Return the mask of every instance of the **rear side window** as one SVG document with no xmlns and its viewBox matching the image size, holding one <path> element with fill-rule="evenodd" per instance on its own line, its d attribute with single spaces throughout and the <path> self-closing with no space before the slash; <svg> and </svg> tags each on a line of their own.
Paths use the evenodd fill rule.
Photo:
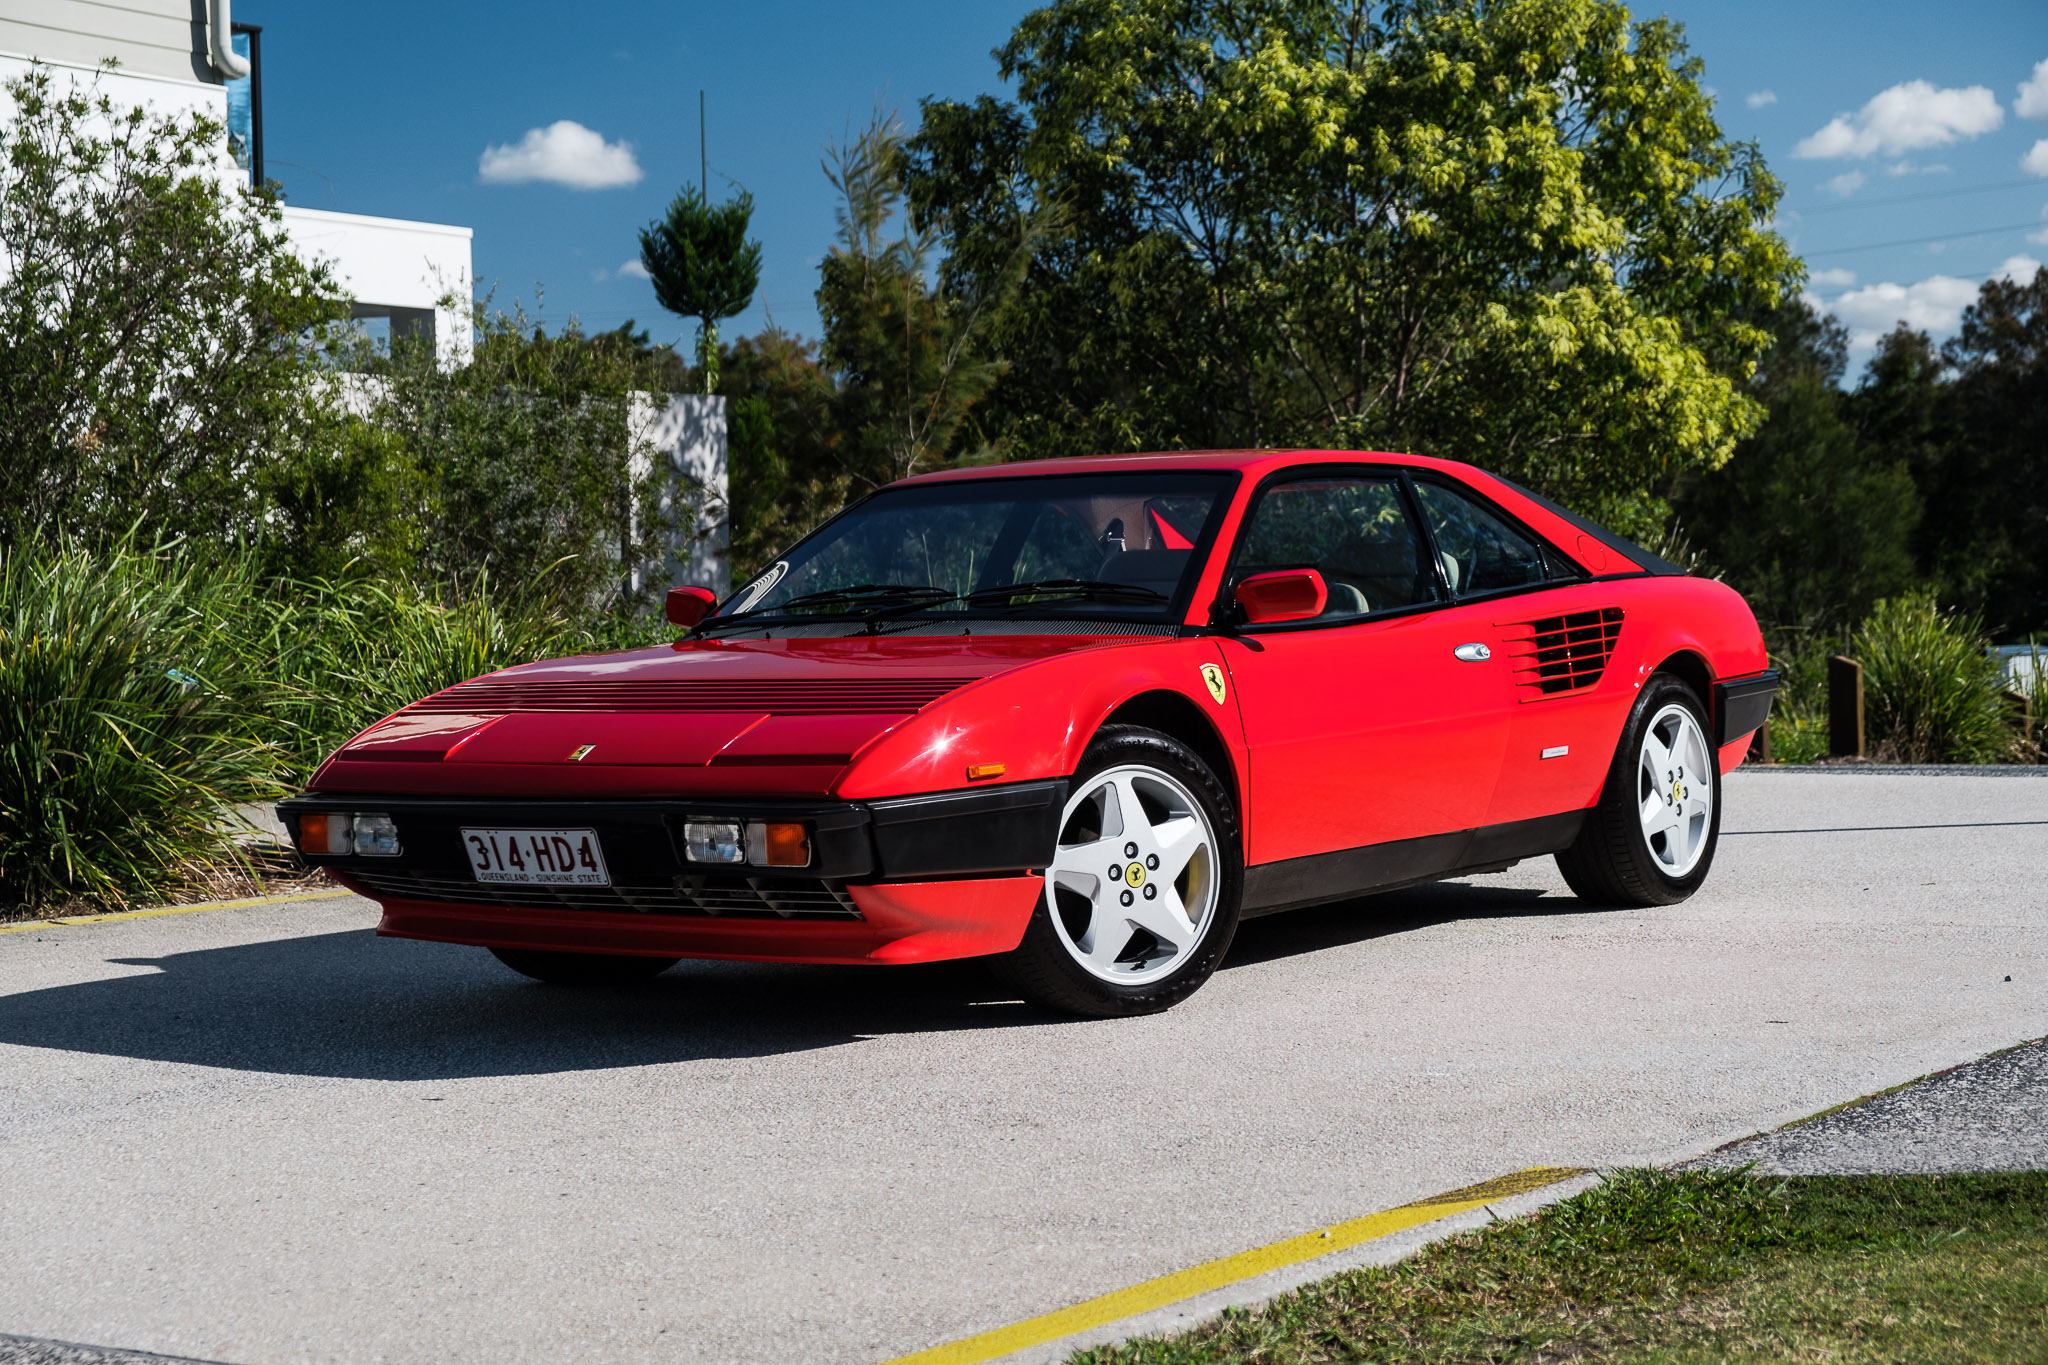
<svg viewBox="0 0 2048 1365">
<path fill-rule="evenodd" d="M 1429 523 L 1446 579 L 1457 596 L 1465 597 L 1527 586 L 1575 576 L 1562 556 L 1529 533 L 1513 525 L 1473 499 L 1439 484 L 1419 481 L 1415 485 L 1419 503 Z"/>
<path fill-rule="evenodd" d="M 1236 577 L 1283 568 L 1315 568 L 1322 574 L 1330 595 L 1324 618 L 1354 617 L 1436 601 L 1435 585 L 1418 530 L 1408 512 L 1398 479 L 1382 476 L 1324 476 L 1281 483 L 1266 488 L 1254 509 L 1237 565 Z"/>
</svg>

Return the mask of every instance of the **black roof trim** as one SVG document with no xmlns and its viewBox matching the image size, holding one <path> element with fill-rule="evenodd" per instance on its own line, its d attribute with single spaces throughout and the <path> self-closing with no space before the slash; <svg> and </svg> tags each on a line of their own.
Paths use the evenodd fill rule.
<svg viewBox="0 0 2048 1365">
<path fill-rule="evenodd" d="M 1489 476 L 1566 521 L 1605 546 L 1633 561 L 1653 576 L 1687 576 L 1687 570 L 1500 474 L 1487 471 Z"/>
</svg>

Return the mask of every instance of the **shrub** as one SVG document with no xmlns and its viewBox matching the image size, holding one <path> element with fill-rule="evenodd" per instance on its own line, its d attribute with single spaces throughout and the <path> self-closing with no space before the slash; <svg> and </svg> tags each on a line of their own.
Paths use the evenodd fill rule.
<svg viewBox="0 0 2048 1365">
<path fill-rule="evenodd" d="M 174 564 L 168 556 L 124 550 L 105 556 L 67 547 L 33 558 L 18 549 L 0 562 L 0 908 L 39 907 L 74 896 L 113 904 L 164 892 L 199 864 L 236 856 L 225 831 L 225 808 L 278 792 L 279 747 L 259 736 L 251 719 L 271 697 L 243 674 L 236 624 L 261 612 L 245 562 Z"/>
<path fill-rule="evenodd" d="M 1873 757 L 1892 762 L 1989 762 L 2013 759 L 2020 741 L 2005 714 L 1997 665 L 1986 650 L 1978 618 L 1942 611 L 1930 597 L 1916 596 L 1882 600 L 1852 636 L 1852 654 L 1863 665 L 1867 732 Z"/>
</svg>

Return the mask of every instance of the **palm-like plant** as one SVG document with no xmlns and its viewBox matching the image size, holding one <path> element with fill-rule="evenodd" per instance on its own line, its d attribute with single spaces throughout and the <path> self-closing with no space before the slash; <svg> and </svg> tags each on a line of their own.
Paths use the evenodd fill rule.
<svg viewBox="0 0 2048 1365">
<path fill-rule="evenodd" d="M 746 238 L 753 204 L 745 190 L 725 204 L 712 206 L 701 189 L 685 189 L 671 202 L 664 216 L 640 231 L 641 259 L 650 276 L 660 304 L 671 312 L 699 320 L 698 361 L 707 394 L 716 392 L 718 376 L 717 323 L 748 308 L 759 282 L 761 251 L 759 244 Z"/>
</svg>

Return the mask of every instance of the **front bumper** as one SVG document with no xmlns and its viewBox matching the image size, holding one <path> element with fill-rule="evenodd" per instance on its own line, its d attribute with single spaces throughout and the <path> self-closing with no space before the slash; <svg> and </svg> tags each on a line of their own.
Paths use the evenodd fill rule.
<svg viewBox="0 0 2048 1365">
<path fill-rule="evenodd" d="M 1042 870 L 1051 859 L 1068 784 L 1056 780 L 870 801 L 643 799 L 611 801 L 404 797 L 312 792 L 282 802 L 277 812 L 295 834 L 301 813 L 376 812 L 394 821 L 403 851 L 396 856 L 306 854 L 307 859 L 385 908 L 380 933 L 494 946 L 796 961 L 913 961 L 1006 951 L 1015 946 L 1042 889 Z M 460 832 L 463 827 L 596 829 L 610 877 L 609 886 L 479 883 L 473 875 Z M 811 863 L 802 869 L 689 863 L 682 855 L 682 824 L 703 819 L 801 821 L 810 828 Z"/>
</svg>

